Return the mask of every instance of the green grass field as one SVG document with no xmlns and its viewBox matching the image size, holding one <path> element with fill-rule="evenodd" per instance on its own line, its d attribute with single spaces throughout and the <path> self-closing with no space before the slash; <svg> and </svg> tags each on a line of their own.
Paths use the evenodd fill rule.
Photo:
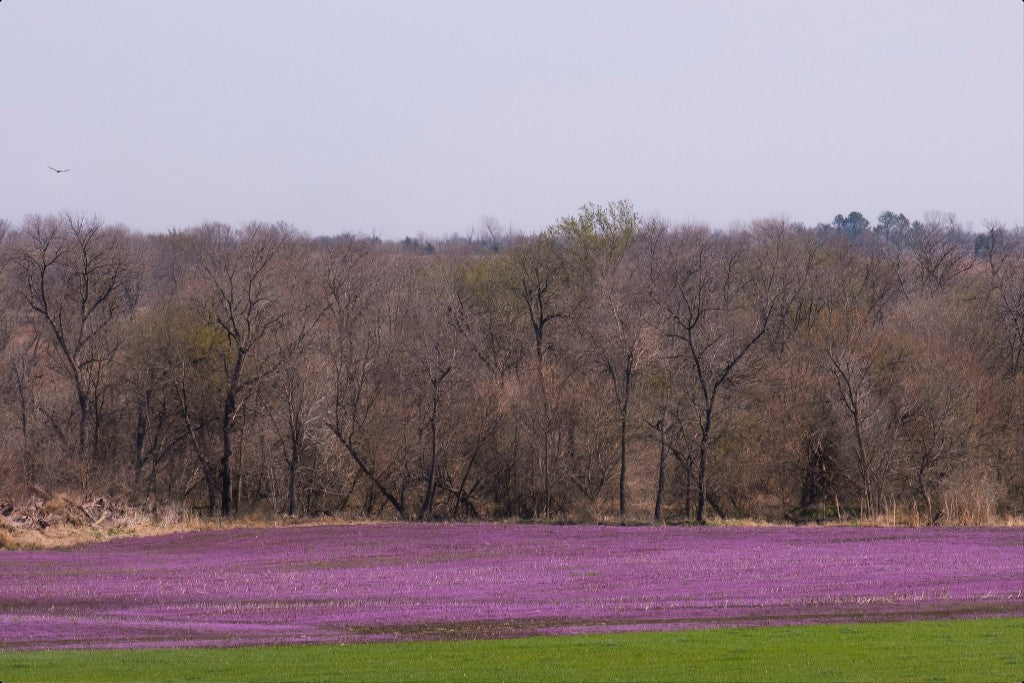
<svg viewBox="0 0 1024 683">
<path fill-rule="evenodd" d="M 5 683 L 32 681 L 420 681 L 432 680 L 505 681 L 525 680 L 564 681 L 737 681 L 911 681 L 1021 681 L 1024 677 L 1024 618 L 896 623 L 754 628 L 580 636 L 562 636 L 496 640 L 413 642 L 378 644 L 187 649 L 18 652 L 0 653 L 0 679 Z"/>
</svg>

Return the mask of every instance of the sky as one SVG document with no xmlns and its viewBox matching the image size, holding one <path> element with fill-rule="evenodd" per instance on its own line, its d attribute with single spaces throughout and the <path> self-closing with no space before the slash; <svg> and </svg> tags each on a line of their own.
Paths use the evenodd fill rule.
<svg viewBox="0 0 1024 683">
<path fill-rule="evenodd" d="M 988 218 L 1024 225 L 1024 3 L 1016 0 L 664 0 L 387 0 L 178 0 L 174 2 L 7 0 L 0 1 L 0 216 L 18 225 L 26 214 L 71 211 L 148 232 L 187 227 L 215 219 L 238 226 L 253 220 L 284 221 L 309 234 L 372 233 L 387 238 L 468 234 L 489 218 L 524 232 L 542 229 L 586 204 L 629 199 L 642 214 L 727 228 L 766 215 L 813 224 L 856 209 L 871 218 L 888 209 L 919 219 L 926 211 L 951 211 L 976 229 Z"/>
</svg>

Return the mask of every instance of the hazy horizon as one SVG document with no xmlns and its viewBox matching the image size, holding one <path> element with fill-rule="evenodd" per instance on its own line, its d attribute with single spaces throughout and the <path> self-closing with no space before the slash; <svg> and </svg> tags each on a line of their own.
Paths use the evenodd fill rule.
<svg viewBox="0 0 1024 683">
<path fill-rule="evenodd" d="M 0 163 L 0 215 L 17 225 L 25 214 L 71 211 L 153 232 L 218 220 L 237 225 L 253 220 L 284 221 L 309 234 L 373 233 L 387 239 L 469 233 L 488 215 L 503 225 L 532 233 L 590 203 L 629 199 L 641 213 L 721 227 L 778 214 L 809 225 L 857 210 L 873 221 L 885 209 L 920 218 L 928 211 L 950 211 L 976 230 L 986 218 L 1024 225 L 1024 4 L 1017 2 L 637 2 L 297 2 L 286 5 L 265 0 L 156 4 L 109 0 L 86 3 L 8 0 L 0 4 L 1 120 L 5 125 Z"/>
</svg>

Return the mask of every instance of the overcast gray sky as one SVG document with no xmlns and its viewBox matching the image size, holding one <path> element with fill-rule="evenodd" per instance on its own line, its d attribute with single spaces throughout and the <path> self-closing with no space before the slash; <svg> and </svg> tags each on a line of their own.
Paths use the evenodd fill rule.
<svg viewBox="0 0 1024 683">
<path fill-rule="evenodd" d="M 219 220 L 238 225 L 250 220 L 283 220 L 313 234 L 374 231 L 385 237 L 469 231 L 487 214 L 523 230 L 537 230 L 587 203 L 629 198 L 641 212 L 723 226 L 778 213 L 812 224 L 857 209 L 872 219 L 888 208 L 916 218 L 928 210 L 952 211 L 977 227 L 986 217 L 1024 224 L 1024 4 L 1018 0 L 598 1 L 594 0 L 321 2 L 288 0 L 120 1 L 4 0 L 0 7 L 0 215 L 18 224 L 25 214 L 71 210 L 149 231 Z M 46 166 L 72 169 L 58 176 Z"/>
</svg>

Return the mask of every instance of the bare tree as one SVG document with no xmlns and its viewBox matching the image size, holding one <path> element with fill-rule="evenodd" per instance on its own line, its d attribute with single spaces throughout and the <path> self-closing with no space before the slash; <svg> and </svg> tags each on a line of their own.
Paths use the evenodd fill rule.
<svg viewBox="0 0 1024 683">
<path fill-rule="evenodd" d="M 915 260 L 918 282 L 927 289 L 940 290 L 952 284 L 970 268 L 971 261 L 967 246 L 968 239 L 953 213 L 927 213 L 923 223 L 915 223 L 909 233 L 908 241 Z"/>
<path fill-rule="evenodd" d="M 568 295 L 569 285 L 564 253 L 551 235 L 543 235 L 531 241 L 522 241 L 507 252 L 508 276 L 507 284 L 515 294 L 526 317 L 533 340 L 533 368 L 539 411 L 532 430 L 537 444 L 535 451 L 540 480 L 540 496 L 539 507 L 544 516 L 550 516 L 552 509 L 552 480 L 557 458 L 557 429 L 549 376 L 549 352 L 554 348 L 552 331 L 556 322 L 569 319 L 573 304 Z"/>
<path fill-rule="evenodd" d="M 7 269 L 10 258 L 7 237 L 9 226 L 6 220 L 0 218 L 0 353 L 4 350 L 12 338 L 16 324 L 14 319 L 15 313 L 15 303 L 10 293 L 12 288 L 6 279 L 7 275 Z"/>
<path fill-rule="evenodd" d="M 694 402 L 699 430 L 697 473 L 697 521 L 704 524 L 708 498 L 707 471 L 723 394 L 735 386 L 758 345 L 768 341 L 787 313 L 792 293 L 785 275 L 790 264 L 782 259 L 783 236 L 770 235 L 758 243 L 749 235 L 717 236 L 705 229 L 691 228 L 672 233 L 665 231 L 650 243 L 651 295 L 660 305 L 663 331 L 674 345 L 673 358 L 695 384 Z"/>
<path fill-rule="evenodd" d="M 830 341 L 824 351 L 829 371 L 835 381 L 835 395 L 841 411 L 847 419 L 852 440 L 849 457 L 862 502 L 862 510 L 872 514 L 878 513 L 885 502 L 888 481 L 893 471 L 896 450 L 889 405 L 886 400 L 884 383 L 892 364 L 899 360 L 888 358 L 884 352 L 884 337 L 873 335 L 874 339 L 863 347 L 855 340 L 853 349 L 847 344 Z"/>
<path fill-rule="evenodd" d="M 99 220 L 64 214 L 59 216 L 34 216 L 27 218 L 14 252 L 14 262 L 21 288 L 20 294 L 39 335 L 48 343 L 60 371 L 73 387 L 76 401 L 77 431 L 74 447 L 80 457 L 91 453 L 94 459 L 98 457 L 99 399 L 106 373 L 121 343 L 115 327 L 132 312 L 137 301 L 138 278 L 124 244 L 124 231 L 105 227 Z"/>
<path fill-rule="evenodd" d="M 536 236 L 514 235 L 491 225 L 481 238 L 410 239 L 402 243 L 350 236 L 305 238 L 285 226 L 257 224 L 238 230 L 217 224 L 148 237 L 71 215 L 27 218 L 18 230 L 0 220 L 0 496 L 47 496 L 51 491 L 98 492 L 153 509 L 169 503 L 226 515 L 244 509 L 304 514 L 349 512 L 367 516 L 610 519 L 651 511 L 657 521 L 736 515 L 800 520 L 884 513 L 941 522 L 983 522 L 1024 510 L 1024 477 L 1018 464 L 1024 445 L 1024 247 L 1020 231 L 992 221 L 984 235 L 968 236 L 952 215 L 935 214 L 915 223 L 888 211 L 873 231 L 857 211 L 813 230 L 774 218 L 724 232 L 641 223 L 629 202 L 585 206 Z"/>
<path fill-rule="evenodd" d="M 583 351 L 582 355 L 591 357 L 610 384 L 618 419 L 618 499 L 620 520 L 625 521 L 627 502 L 627 446 L 632 406 L 637 381 L 645 358 L 644 339 L 650 325 L 641 296 L 641 265 L 630 251 L 640 231 L 640 218 L 628 201 L 618 201 L 605 207 L 592 204 L 584 205 L 577 215 L 565 218 L 548 231 L 568 254 L 571 277 L 577 287 L 582 290 L 580 312 L 575 325 L 592 352 Z"/>
<path fill-rule="evenodd" d="M 329 376 L 328 363 L 321 355 L 303 345 L 288 344 L 284 349 L 279 349 L 274 353 L 285 353 L 288 360 L 282 366 L 275 380 L 275 390 L 268 392 L 264 405 L 277 447 L 281 449 L 283 460 L 287 469 L 287 495 L 286 514 L 293 517 L 298 512 L 298 488 L 301 469 L 320 445 L 327 415 L 327 380 Z"/>
<path fill-rule="evenodd" d="M 463 340 L 455 314 L 454 299 L 455 273 L 443 264 L 439 269 L 430 269 L 412 278 L 414 284 L 407 300 L 405 321 L 407 325 L 401 363 L 407 370 L 415 420 L 426 443 L 426 461 L 423 467 L 426 484 L 418 516 L 423 519 L 433 518 L 437 488 L 450 480 L 445 466 L 448 437 L 446 425 L 454 420 L 447 414 L 453 401 L 452 392 L 458 390 L 460 382 L 459 369 Z"/>
<path fill-rule="evenodd" d="M 982 255 L 988 265 L 988 294 L 990 323 L 998 333 L 997 351 L 1008 375 L 1013 376 L 1024 371 L 1024 231 L 1019 227 L 1011 231 L 999 222 L 990 221 L 983 242 Z"/>
<path fill-rule="evenodd" d="M 393 388 L 398 346 L 397 337 L 401 313 L 398 289 L 394 279 L 395 266 L 382 260 L 372 260 L 363 245 L 354 240 L 345 240 L 331 253 L 322 277 L 322 290 L 329 304 L 326 320 L 329 358 L 332 380 L 329 428 L 341 446 L 372 486 L 400 516 L 407 517 L 406 489 L 407 477 L 389 455 L 389 448 L 399 436 L 400 420 L 395 415 Z"/>
<path fill-rule="evenodd" d="M 595 301 L 584 323 L 584 335 L 589 345 L 593 359 L 611 387 L 618 418 L 618 503 L 620 520 L 624 520 L 627 512 L 627 455 L 632 413 L 637 385 L 648 359 L 651 327 L 648 309 L 637 296 L 641 286 L 639 264 L 631 260 L 600 276 L 591 289 Z"/>
<path fill-rule="evenodd" d="M 220 497 L 221 514 L 227 516 L 237 504 L 232 505 L 232 487 L 233 437 L 241 407 L 253 385 L 268 372 L 248 372 L 254 365 L 253 354 L 269 333 L 282 324 L 290 304 L 282 294 L 282 282 L 289 275 L 281 270 L 293 235 L 286 226 L 254 223 L 237 232 L 222 224 L 209 224 L 194 231 L 191 235 L 195 251 L 196 275 L 199 287 L 194 300 L 224 336 L 226 343 L 220 366 L 224 381 L 221 423 Z M 282 359 L 270 359 L 271 366 Z"/>
</svg>

